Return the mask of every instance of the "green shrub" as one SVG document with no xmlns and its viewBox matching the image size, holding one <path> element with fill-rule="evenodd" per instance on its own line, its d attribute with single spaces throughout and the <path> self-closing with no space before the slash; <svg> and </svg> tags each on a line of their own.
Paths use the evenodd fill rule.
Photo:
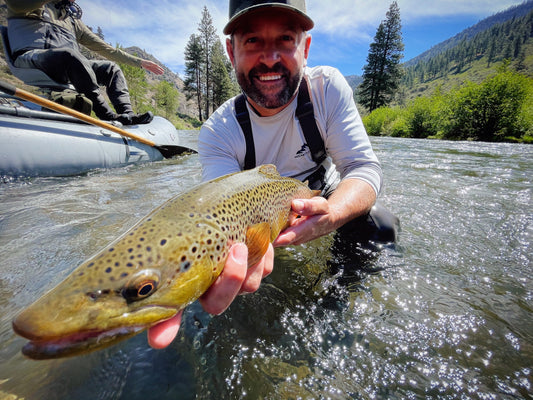
<svg viewBox="0 0 533 400">
<path fill-rule="evenodd" d="M 368 134 L 374 136 L 383 136 L 390 135 L 390 126 L 392 122 L 398 117 L 400 110 L 396 108 L 381 107 L 376 109 L 362 119 Z"/>
<path fill-rule="evenodd" d="M 369 134 L 374 135 L 421 138 L 433 138 L 459 140 L 502 141 L 513 141 L 531 143 L 533 136 L 533 78 L 508 70 L 505 66 L 500 71 L 479 84 L 468 82 L 442 95 L 440 88 L 429 98 L 425 97 L 416 98 L 404 108 L 378 108 L 362 119 Z"/>
<path fill-rule="evenodd" d="M 478 85 L 471 82 L 467 83 L 463 88 L 453 90 L 448 97 L 447 101 L 450 112 L 449 118 L 444 127 L 444 138 L 465 140 L 502 141 L 507 137 L 521 138 L 531 129 L 530 105 L 526 105 L 527 98 L 531 98 L 531 79 L 512 71 L 502 71 Z"/>
</svg>

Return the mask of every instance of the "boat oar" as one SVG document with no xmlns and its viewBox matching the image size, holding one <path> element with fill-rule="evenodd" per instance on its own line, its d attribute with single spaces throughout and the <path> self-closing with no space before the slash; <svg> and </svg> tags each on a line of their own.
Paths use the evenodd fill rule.
<svg viewBox="0 0 533 400">
<path fill-rule="evenodd" d="M 132 133 L 101 120 L 92 117 L 62 105 L 33 94 L 27 91 L 18 88 L 6 82 L 0 81 L 0 90 L 10 95 L 18 97 L 54 111 L 74 117 L 90 124 L 104 128 L 124 136 L 155 148 L 167 159 L 185 152 L 197 152 L 191 148 L 175 145 L 158 145 L 154 142 L 141 136 Z"/>
</svg>

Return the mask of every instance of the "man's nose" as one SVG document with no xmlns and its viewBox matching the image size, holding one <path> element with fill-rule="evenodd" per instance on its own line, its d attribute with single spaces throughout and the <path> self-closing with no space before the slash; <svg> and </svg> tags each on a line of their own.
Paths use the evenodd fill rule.
<svg viewBox="0 0 533 400">
<path fill-rule="evenodd" d="M 278 63 L 281 59 L 280 52 L 276 47 L 272 45 L 268 45 L 263 49 L 262 54 L 261 61 L 266 65 L 270 67 Z"/>
</svg>

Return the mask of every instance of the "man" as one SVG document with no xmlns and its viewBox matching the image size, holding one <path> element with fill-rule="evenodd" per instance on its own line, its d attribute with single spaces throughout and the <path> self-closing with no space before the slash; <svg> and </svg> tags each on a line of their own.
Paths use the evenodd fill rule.
<svg viewBox="0 0 533 400">
<path fill-rule="evenodd" d="M 62 83 L 71 83 L 76 89 L 92 101 L 93 110 L 100 119 L 120 122 L 127 125 L 149 123 L 153 118 L 153 113 L 134 114 L 125 78 L 121 70 L 114 62 L 106 60 L 89 60 L 81 54 L 78 43 L 111 60 L 143 68 L 156 74 L 163 74 L 163 68 L 151 61 L 132 56 L 121 50 L 114 48 L 95 35 L 81 20 L 81 10 L 74 0 L 6 0 L 8 11 L 8 34 L 15 66 L 21 68 L 34 68 L 42 70 L 55 81 Z M 109 106 L 100 90 L 99 85 L 104 85 L 115 111 Z"/>
<path fill-rule="evenodd" d="M 230 19 L 223 32 L 231 36 L 227 41 L 227 51 L 246 99 L 245 109 L 240 108 L 238 97 L 229 100 L 216 111 L 203 126 L 199 138 L 199 154 L 203 169 L 203 178 L 208 179 L 245 169 L 249 152 L 254 152 L 255 164 L 274 163 L 282 175 L 310 181 L 322 189 L 324 197 L 293 201 L 292 210 L 301 216 L 279 235 L 272 245 L 284 246 L 303 243 L 327 234 L 369 212 L 375 201 L 381 185 L 381 168 L 374 154 L 354 102 L 352 91 L 340 72 L 330 67 L 306 67 L 311 40 L 307 31 L 313 27 L 313 21 L 306 15 L 305 0 L 270 1 L 230 0 Z M 246 262 L 247 248 L 242 244 L 236 244 L 232 248 L 227 262 L 221 276 L 201 300 L 205 310 L 216 315 L 226 309 L 237 294 L 256 291 L 263 277 L 271 273 L 273 266 L 273 251 L 271 246 L 261 262 L 247 270 Z M 316 125 L 328 158 L 318 160 L 302 127 L 304 118 L 299 112 L 300 91 L 308 89 L 314 116 L 311 125 Z M 180 316 L 150 329 L 148 342 L 154 347 L 163 347 L 169 343 L 177 332 Z M 246 144 L 246 124 L 238 123 L 243 114 L 248 115 L 254 146 Z"/>
</svg>

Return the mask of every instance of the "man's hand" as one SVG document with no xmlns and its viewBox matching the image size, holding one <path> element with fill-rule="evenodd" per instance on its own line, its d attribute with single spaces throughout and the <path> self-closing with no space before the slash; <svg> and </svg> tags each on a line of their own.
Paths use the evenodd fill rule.
<svg viewBox="0 0 533 400">
<path fill-rule="evenodd" d="M 329 233 L 335 229 L 333 222 L 335 218 L 331 215 L 328 200 L 322 197 L 314 197 L 310 199 L 301 199 L 293 200 L 292 205 L 292 211 L 300 217 L 292 218 L 290 222 L 290 226 L 280 233 L 273 244 L 276 247 L 291 245 L 298 245 L 309 241 Z"/>
<path fill-rule="evenodd" d="M 231 247 L 230 252 L 224 268 L 220 276 L 208 290 L 199 300 L 205 311 L 211 314 L 218 315 L 225 311 L 238 294 L 253 293 L 258 289 L 263 278 L 267 276 L 272 272 L 273 268 L 274 253 L 272 245 L 269 245 L 267 251 L 259 263 L 249 268 L 247 267 L 248 251 L 247 247 L 242 243 L 236 243 Z"/>
<path fill-rule="evenodd" d="M 256 291 L 259 287 L 262 279 L 272 273 L 273 265 L 274 253 L 272 245 L 269 245 L 266 253 L 259 263 L 249 268 L 247 264 L 248 256 L 248 250 L 245 244 L 241 243 L 236 243 L 231 248 L 224 268 L 221 274 L 214 283 L 200 299 L 200 302 L 205 310 L 212 314 L 220 314 L 226 310 L 238 294 L 251 293 Z M 174 339 L 179 329 L 181 321 L 182 311 L 181 311 L 173 317 L 150 328 L 148 332 L 148 342 L 151 347 L 158 349 L 168 346 Z"/>
<path fill-rule="evenodd" d="M 142 68 L 151 72 L 157 75 L 161 75 L 164 73 L 164 69 L 162 67 L 155 63 L 149 60 L 142 60 L 141 63 Z"/>
<path fill-rule="evenodd" d="M 289 227 L 284 230 L 273 243 L 274 247 L 302 244 L 332 232 L 351 220 L 369 212 L 376 199 L 376 194 L 372 188 L 367 182 L 357 179 L 344 179 L 328 199 L 321 197 L 314 197 L 310 199 L 297 199 L 292 202 L 292 211 L 301 217 L 291 219 Z"/>
</svg>

